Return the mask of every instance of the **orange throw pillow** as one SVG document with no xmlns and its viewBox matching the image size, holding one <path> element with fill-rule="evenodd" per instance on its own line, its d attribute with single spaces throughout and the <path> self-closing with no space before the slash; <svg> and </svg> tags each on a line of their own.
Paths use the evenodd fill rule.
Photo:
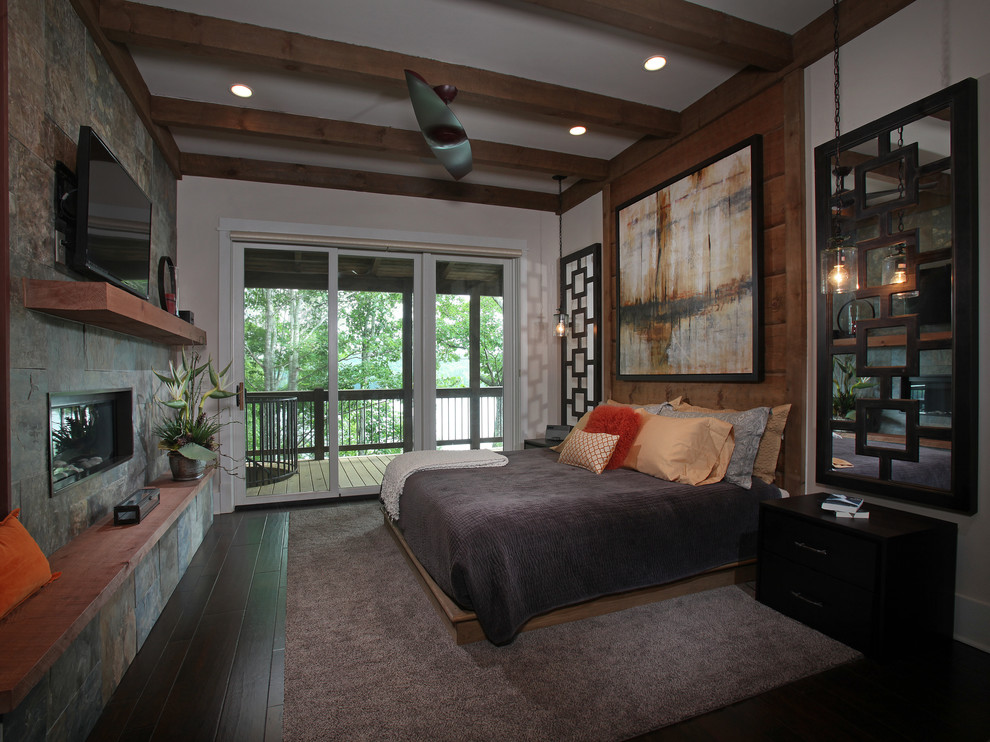
<svg viewBox="0 0 990 742">
<path fill-rule="evenodd" d="M 621 468 L 631 447 L 644 423 L 644 419 L 640 417 L 632 407 L 605 404 L 596 407 L 591 413 L 584 431 L 588 433 L 606 433 L 620 436 L 605 470 Z"/>
<path fill-rule="evenodd" d="M 60 572 L 52 574 L 48 561 L 43 552 L 18 519 L 19 509 L 15 509 L 0 522 L 0 619 L 42 587 L 60 576 Z"/>
</svg>

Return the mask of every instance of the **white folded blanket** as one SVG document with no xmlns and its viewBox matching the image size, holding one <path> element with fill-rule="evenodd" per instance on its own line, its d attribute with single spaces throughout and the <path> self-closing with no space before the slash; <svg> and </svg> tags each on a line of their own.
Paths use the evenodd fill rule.
<svg viewBox="0 0 990 742">
<path fill-rule="evenodd" d="M 399 516 L 399 500 L 406 480 L 411 474 L 425 470 L 453 468 L 475 468 L 504 466 L 507 462 L 507 457 L 490 450 L 435 450 L 407 452 L 398 456 L 387 465 L 384 475 L 381 490 L 381 500 L 391 520 L 396 521 Z"/>
</svg>

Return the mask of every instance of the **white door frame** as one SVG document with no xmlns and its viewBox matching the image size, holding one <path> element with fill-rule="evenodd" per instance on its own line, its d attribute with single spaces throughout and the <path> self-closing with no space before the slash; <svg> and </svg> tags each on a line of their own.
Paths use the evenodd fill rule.
<svg viewBox="0 0 990 742">
<path fill-rule="evenodd" d="M 260 220 L 221 218 L 218 225 L 218 336 L 214 344 L 220 369 L 241 356 L 230 368 L 243 363 L 243 322 L 239 328 L 236 319 L 243 316 L 243 296 L 243 251 L 234 250 L 234 243 L 277 246 L 298 246 L 370 249 L 384 252 L 427 253 L 419 263 L 423 288 L 414 298 L 414 310 L 423 318 L 414 348 L 414 378 L 417 371 L 424 382 L 414 389 L 414 415 L 417 408 L 422 416 L 420 424 L 414 424 L 414 444 L 418 448 L 435 446 L 435 409 L 425 401 L 425 390 L 435 386 L 434 352 L 426 353 L 427 342 L 432 349 L 435 343 L 435 311 L 425 300 L 428 291 L 435 293 L 435 256 L 443 254 L 465 259 L 473 257 L 501 258 L 504 262 L 504 326 L 506 330 L 503 363 L 504 368 L 503 445 L 506 450 L 517 448 L 521 439 L 519 424 L 519 331 L 521 316 L 519 301 L 520 264 L 526 244 L 524 240 L 515 239 L 294 223 Z M 235 485 L 243 489 L 244 463 L 237 466 L 241 480 L 221 470 L 215 500 L 215 513 L 231 512 L 244 502 L 235 502 Z M 221 432 L 221 447 L 228 451 L 244 450 L 244 425 L 228 425 Z M 336 257 L 331 265 L 332 303 L 336 304 Z M 336 496 L 326 492 L 296 499 L 323 499 Z M 252 498 L 251 504 L 266 504 L 268 498 Z M 235 265 L 235 252 L 240 252 L 242 260 Z M 331 415 L 334 429 L 336 436 L 336 417 Z M 240 380 L 232 372 L 230 378 Z"/>
</svg>

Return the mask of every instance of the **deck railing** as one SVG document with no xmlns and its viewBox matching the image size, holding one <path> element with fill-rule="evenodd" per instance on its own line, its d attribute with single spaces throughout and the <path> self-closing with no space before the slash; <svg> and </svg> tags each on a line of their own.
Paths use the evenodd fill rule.
<svg viewBox="0 0 990 742">
<path fill-rule="evenodd" d="M 339 390 L 338 395 L 338 451 L 341 456 L 375 453 L 399 453 L 412 450 L 411 409 L 407 409 L 408 394 L 402 390 Z M 503 388 L 488 387 L 473 391 L 468 388 L 438 389 L 436 403 L 436 430 L 438 447 L 451 446 L 467 446 L 474 447 L 503 443 L 502 408 Z M 295 397 L 298 454 L 300 458 L 322 460 L 327 456 L 327 420 L 329 413 L 327 390 L 317 389 L 309 391 L 246 392 L 245 428 L 248 459 L 264 450 L 261 439 L 255 432 L 265 429 L 264 412 L 266 401 L 276 398 Z"/>
</svg>

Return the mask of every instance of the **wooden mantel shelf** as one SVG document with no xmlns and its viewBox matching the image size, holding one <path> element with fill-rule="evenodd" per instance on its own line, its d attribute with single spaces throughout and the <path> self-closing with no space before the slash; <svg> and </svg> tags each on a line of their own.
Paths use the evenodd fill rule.
<svg viewBox="0 0 990 742">
<path fill-rule="evenodd" d="M 206 345 L 206 332 L 136 296 L 105 282 L 42 280 L 23 278 L 24 306 L 29 309 L 168 345 Z"/>
<path fill-rule="evenodd" d="M 9 712 L 20 703 L 107 602 L 111 600 L 143 558 L 179 518 L 189 504 L 214 476 L 212 470 L 202 479 L 190 482 L 178 482 L 163 478 L 148 485 L 160 488 L 160 504 L 137 525 L 113 526 L 112 514 L 87 530 L 50 556 L 49 560 L 52 570 L 62 572 L 61 577 L 43 588 L 0 621 L 0 715 Z"/>
</svg>

